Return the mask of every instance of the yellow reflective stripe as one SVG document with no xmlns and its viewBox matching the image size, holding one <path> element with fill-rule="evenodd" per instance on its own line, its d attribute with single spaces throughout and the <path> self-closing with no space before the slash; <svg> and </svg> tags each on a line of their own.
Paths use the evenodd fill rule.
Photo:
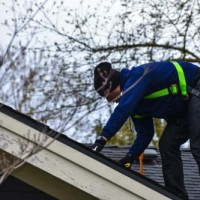
<svg viewBox="0 0 200 200">
<path fill-rule="evenodd" d="M 158 98 L 164 96 L 169 95 L 169 93 L 168 88 L 166 88 L 161 90 L 160 90 L 150 94 L 144 97 L 144 99 L 149 99 Z"/>
<path fill-rule="evenodd" d="M 183 96 L 187 96 L 187 89 L 185 77 L 183 70 L 179 63 L 178 63 L 175 61 L 169 61 L 175 66 L 178 76 L 179 82 L 181 93 Z"/>
</svg>

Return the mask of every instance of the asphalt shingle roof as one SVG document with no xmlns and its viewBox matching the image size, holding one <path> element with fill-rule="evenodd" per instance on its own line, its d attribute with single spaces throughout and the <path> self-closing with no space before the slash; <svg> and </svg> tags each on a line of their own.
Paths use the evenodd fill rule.
<svg viewBox="0 0 200 200">
<path fill-rule="evenodd" d="M 118 161 L 120 159 L 128 152 L 129 146 L 125 146 L 121 147 L 117 146 L 107 146 L 103 149 L 102 153 L 103 155 L 98 154 L 89 149 L 83 145 L 73 140 L 62 134 L 56 139 L 61 142 L 81 152 L 86 154 L 103 163 L 110 166 L 110 167 L 114 168 L 120 172 L 135 179 L 144 184 L 148 185 L 156 190 L 160 191 L 160 192 L 172 197 L 175 199 L 181 199 L 176 197 L 164 187 L 163 188 L 164 183 L 162 173 L 161 164 L 161 160 L 160 155 L 158 149 L 153 148 L 149 148 L 145 153 L 144 162 L 144 176 L 139 175 L 135 172 L 139 172 L 139 165 L 137 161 L 133 164 L 132 168 L 132 172 L 126 170 L 122 168 L 114 161 Z M 185 184 L 191 200 L 200 200 L 200 177 L 198 171 L 198 167 L 191 154 L 189 150 L 182 150 L 182 156 L 184 168 L 185 178 Z M 57 136 L 58 133 L 47 126 L 9 107 L 5 105 L 1 104 L 0 108 L 0 112 L 4 113 L 9 116 L 21 122 L 30 126 L 31 127 L 44 133 L 44 129 L 51 137 Z"/>
<path fill-rule="evenodd" d="M 198 167 L 189 149 L 181 149 L 184 171 L 185 184 L 190 200 L 199 200 L 200 198 L 200 176 L 198 171 Z M 162 172 L 162 167 L 160 154 L 158 149 L 154 148 L 149 148 L 145 151 L 144 162 L 144 176 L 145 176 L 157 182 L 162 185 L 164 185 L 164 182 Z M 120 159 L 128 152 L 129 146 L 107 146 L 103 149 L 102 154 L 103 154 L 107 157 L 111 158 L 113 160 L 117 161 Z M 131 169 L 137 172 L 139 172 L 139 162 L 135 161 Z"/>
</svg>

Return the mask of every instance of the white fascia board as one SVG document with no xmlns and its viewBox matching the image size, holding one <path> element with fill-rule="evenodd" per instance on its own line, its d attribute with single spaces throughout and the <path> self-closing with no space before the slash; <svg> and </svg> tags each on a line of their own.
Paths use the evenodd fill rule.
<svg viewBox="0 0 200 200">
<path fill-rule="evenodd" d="M 124 199 L 128 200 L 139 199 L 146 199 L 153 200 L 157 199 L 162 200 L 170 199 L 169 198 L 121 173 L 86 155 L 56 140 L 48 146 L 45 145 L 53 139 L 42 134 L 38 131 L 0 112 L 0 148 L 5 151 L 17 157 L 23 158 L 24 155 L 21 155 L 20 143 L 25 143 L 29 142 L 29 148 L 31 148 L 35 142 L 36 138 L 41 141 L 45 140 L 46 142 L 42 145 L 46 146 L 43 150 L 27 159 L 26 161 L 30 164 L 45 171 L 61 180 L 74 186 L 100 199 L 109 200 Z"/>
</svg>

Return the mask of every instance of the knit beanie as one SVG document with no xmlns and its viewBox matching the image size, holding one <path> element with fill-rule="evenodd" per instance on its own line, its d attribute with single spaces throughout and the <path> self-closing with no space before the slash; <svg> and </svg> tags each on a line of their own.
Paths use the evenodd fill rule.
<svg viewBox="0 0 200 200">
<path fill-rule="evenodd" d="M 105 96 L 104 91 L 106 91 L 108 88 L 110 93 L 112 91 L 119 85 L 120 73 L 120 72 L 112 68 L 111 64 L 108 62 L 102 62 L 96 66 L 94 70 L 94 87 L 96 91 L 97 91 L 100 96 Z"/>
</svg>

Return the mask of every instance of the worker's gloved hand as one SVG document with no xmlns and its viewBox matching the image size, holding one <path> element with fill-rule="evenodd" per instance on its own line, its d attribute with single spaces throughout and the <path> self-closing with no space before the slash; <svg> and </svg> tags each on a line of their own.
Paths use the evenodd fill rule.
<svg viewBox="0 0 200 200">
<path fill-rule="evenodd" d="M 127 169 L 130 169 L 132 164 L 134 160 L 132 155 L 128 153 L 125 157 L 120 160 L 119 159 L 119 164 L 123 167 Z"/>
<path fill-rule="evenodd" d="M 100 152 L 104 147 L 107 141 L 107 139 L 105 137 L 101 136 L 99 136 L 96 140 L 95 142 L 92 146 L 92 150 L 98 152 Z"/>
</svg>

